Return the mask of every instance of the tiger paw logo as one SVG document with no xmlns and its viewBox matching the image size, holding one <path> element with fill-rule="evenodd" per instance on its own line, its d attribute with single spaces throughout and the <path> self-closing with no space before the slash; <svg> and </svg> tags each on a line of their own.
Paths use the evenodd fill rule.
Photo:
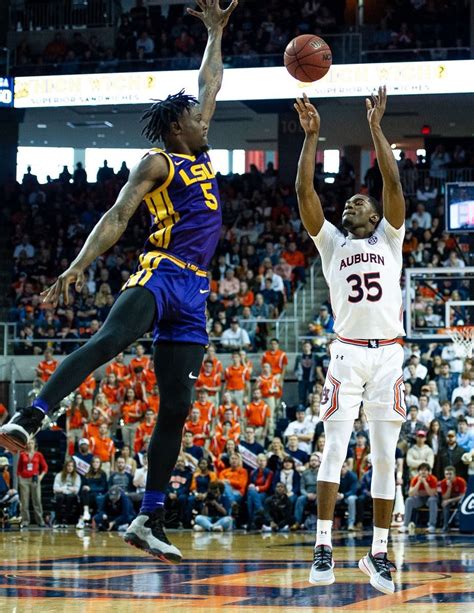
<svg viewBox="0 0 474 613">
<path fill-rule="evenodd" d="M 326 387 L 324 387 L 322 392 L 321 399 L 321 404 L 325 404 L 329 401 L 330 389 Z"/>
</svg>

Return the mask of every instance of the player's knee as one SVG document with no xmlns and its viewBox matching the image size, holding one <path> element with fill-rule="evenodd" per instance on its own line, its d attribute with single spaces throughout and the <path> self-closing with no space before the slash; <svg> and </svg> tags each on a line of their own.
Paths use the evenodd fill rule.
<svg viewBox="0 0 474 613">
<path fill-rule="evenodd" d="M 394 458 L 387 454 L 380 454 L 374 455 L 373 452 L 371 458 L 372 462 L 373 474 L 378 474 L 387 475 L 394 471 L 395 465 Z"/>
</svg>

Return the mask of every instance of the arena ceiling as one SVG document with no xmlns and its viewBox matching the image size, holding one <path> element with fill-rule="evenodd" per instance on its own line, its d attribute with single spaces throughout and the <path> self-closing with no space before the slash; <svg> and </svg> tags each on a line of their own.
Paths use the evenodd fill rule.
<svg viewBox="0 0 474 613">
<path fill-rule="evenodd" d="M 147 143 L 140 134 L 139 120 L 145 106 L 100 106 L 96 107 L 83 107 L 27 109 L 20 130 L 20 146 L 65 146 L 77 148 L 96 147 L 146 147 Z M 420 147 L 423 143 L 421 128 L 425 123 L 431 126 L 433 136 L 458 137 L 474 136 L 474 126 L 472 122 L 474 94 L 414 96 L 395 96 L 390 99 L 384 126 L 390 141 L 402 147 Z M 247 103 L 239 102 L 226 102 L 218 104 L 210 137 L 213 148 L 221 149 L 276 149 L 278 136 L 278 113 L 292 112 L 291 102 L 287 101 L 260 101 Z M 317 104 L 322 118 L 321 136 L 325 138 L 323 148 L 340 148 L 345 145 L 359 145 L 366 149 L 371 146 L 370 135 L 365 118 L 364 99 L 348 98 L 322 100 Z"/>
</svg>

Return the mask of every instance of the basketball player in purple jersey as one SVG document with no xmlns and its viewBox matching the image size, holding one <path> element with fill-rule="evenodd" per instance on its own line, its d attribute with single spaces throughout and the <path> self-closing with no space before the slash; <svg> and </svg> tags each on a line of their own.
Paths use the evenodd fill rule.
<svg viewBox="0 0 474 613">
<path fill-rule="evenodd" d="M 154 327 L 154 363 L 161 399 L 159 417 L 148 449 L 148 470 L 146 488 L 140 512 L 125 534 L 125 541 L 165 561 L 177 563 L 182 559 L 181 552 L 170 543 L 164 531 L 164 511 L 165 491 L 179 452 L 183 426 L 188 413 L 193 389 L 208 341 L 205 312 L 209 286 L 207 271 L 219 239 L 221 219 L 217 181 L 208 154 L 207 133 L 223 78 L 221 44 L 223 31 L 239 0 L 233 0 L 225 10 L 218 0 L 197 0 L 200 11 L 187 9 L 188 13 L 200 19 L 208 29 L 208 40 L 199 74 L 199 100 L 180 92 L 154 104 L 143 116 L 146 123 L 143 133 L 152 142 L 163 141 L 166 149 L 152 149 L 135 167 L 113 206 L 96 225 L 79 254 L 72 264 L 44 294 L 44 300 L 56 304 L 62 294 L 67 305 L 70 284 L 74 284 L 77 291 L 84 285 L 86 267 L 118 241 L 141 202 L 145 201 L 151 216 L 152 227 L 137 270 L 125 284 L 102 328 L 83 346 L 66 358 L 46 384 L 31 406 L 17 411 L 9 422 L 0 429 L 0 444 L 12 451 L 25 450 L 28 440 L 38 432 L 47 413 L 81 384 L 88 374 L 111 359 Z"/>
</svg>

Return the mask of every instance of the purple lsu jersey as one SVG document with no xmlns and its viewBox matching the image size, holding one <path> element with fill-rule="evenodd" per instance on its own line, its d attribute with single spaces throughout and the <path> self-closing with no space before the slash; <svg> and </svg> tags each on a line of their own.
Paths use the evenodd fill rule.
<svg viewBox="0 0 474 613">
<path fill-rule="evenodd" d="M 169 166 L 169 174 L 165 181 L 147 194 L 144 198 L 152 219 L 152 227 L 144 248 L 146 252 L 161 250 L 167 252 L 187 262 L 193 263 L 207 269 L 213 257 L 219 239 L 222 222 L 222 218 L 218 187 L 213 168 L 208 153 L 202 153 L 197 157 L 174 153 L 160 149 L 152 149 L 148 155 L 160 154 L 166 156 Z"/>
</svg>

